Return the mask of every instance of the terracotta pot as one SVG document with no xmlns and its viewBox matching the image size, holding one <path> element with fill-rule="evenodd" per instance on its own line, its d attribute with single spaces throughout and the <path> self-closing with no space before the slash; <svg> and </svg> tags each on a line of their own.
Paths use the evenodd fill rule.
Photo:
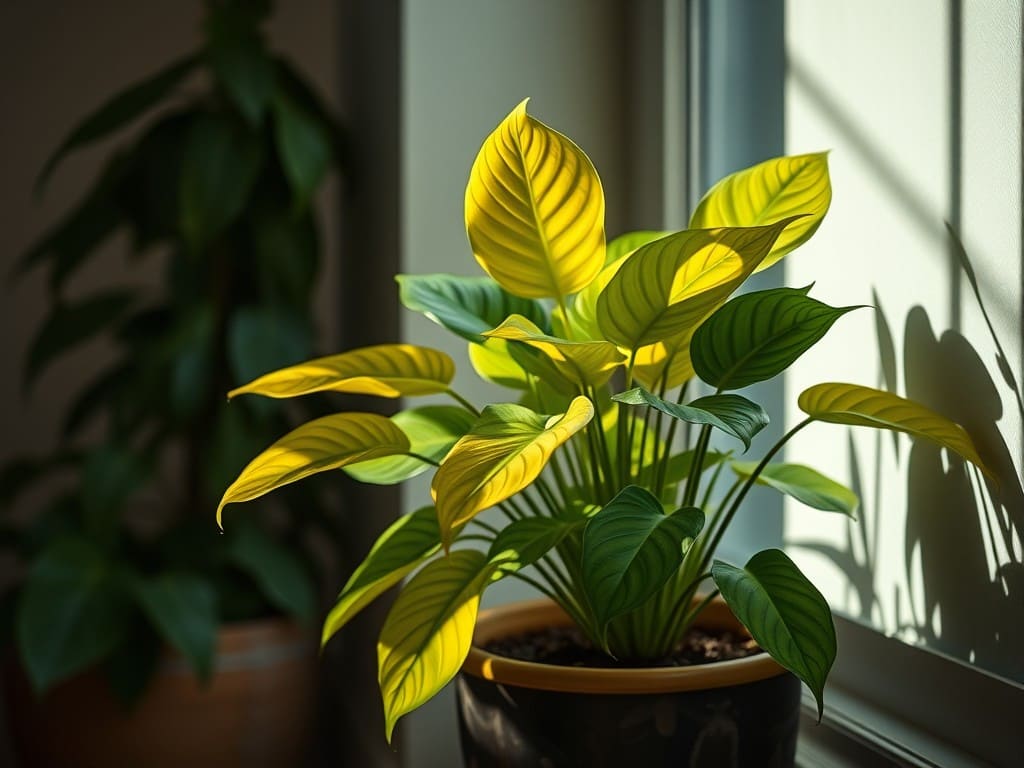
<svg viewBox="0 0 1024 768">
<path fill-rule="evenodd" d="M 205 688 L 196 681 L 183 657 L 166 651 L 154 678 L 135 708 L 125 713 L 111 693 L 102 672 L 91 671 L 59 685 L 40 698 L 34 696 L 22 671 L 10 663 L 4 676 L 9 725 L 22 768 L 184 768 L 239 768 L 300 766 L 305 758 L 315 702 L 317 643 L 310 631 L 282 618 L 227 626 L 219 632 L 215 673 Z"/>
<path fill-rule="evenodd" d="M 610 766 L 680 766 L 718 768 L 770 768 L 793 765 L 800 708 L 800 682 L 765 654 L 735 660 L 690 667 L 630 669 L 606 669 L 555 666 L 514 660 L 488 653 L 481 646 L 491 640 L 554 624 L 568 625 L 570 619 L 551 601 L 541 600 L 508 605 L 480 613 L 473 645 L 457 681 L 457 699 L 464 764 L 473 768 L 584 766 L 591 768 Z M 724 603 L 716 600 L 703 613 L 699 624 L 707 628 L 727 628 L 746 634 Z"/>
</svg>

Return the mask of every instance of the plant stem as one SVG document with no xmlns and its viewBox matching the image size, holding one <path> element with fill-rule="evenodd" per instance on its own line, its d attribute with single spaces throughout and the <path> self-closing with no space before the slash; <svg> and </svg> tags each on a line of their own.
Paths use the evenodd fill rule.
<svg viewBox="0 0 1024 768">
<path fill-rule="evenodd" d="M 480 411 L 471 403 L 452 389 L 449 388 L 444 391 L 475 416 L 480 417 Z"/>
</svg>

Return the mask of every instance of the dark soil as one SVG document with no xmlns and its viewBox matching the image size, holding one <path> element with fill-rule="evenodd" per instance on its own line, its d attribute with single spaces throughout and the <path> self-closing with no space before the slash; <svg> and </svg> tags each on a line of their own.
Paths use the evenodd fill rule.
<svg viewBox="0 0 1024 768">
<path fill-rule="evenodd" d="M 763 652 L 753 640 L 726 630 L 721 631 L 692 628 L 672 653 L 659 659 L 614 659 L 592 645 L 577 627 L 548 627 L 543 629 L 490 642 L 484 648 L 491 653 L 519 660 L 565 666 L 608 668 L 629 668 L 686 666 L 747 657 Z"/>
</svg>

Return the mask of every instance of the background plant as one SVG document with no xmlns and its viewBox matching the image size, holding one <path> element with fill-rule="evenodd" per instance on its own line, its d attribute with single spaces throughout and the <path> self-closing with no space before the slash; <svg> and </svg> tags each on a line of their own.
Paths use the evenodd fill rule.
<svg viewBox="0 0 1024 768">
<path fill-rule="evenodd" d="M 450 387 L 455 367 L 447 354 L 401 343 L 360 349 L 286 368 L 230 392 L 282 398 L 329 390 L 392 397 L 444 394 L 456 403 L 407 409 L 390 419 L 367 413 L 338 413 L 316 419 L 285 436 L 251 462 L 225 493 L 218 509 L 337 467 L 366 482 L 398 482 L 435 467 L 431 488 L 434 503 L 400 519 L 384 532 L 342 591 L 322 631 L 325 642 L 368 602 L 409 575 L 381 630 L 377 657 L 389 739 L 396 720 L 431 697 L 456 673 L 467 654 L 480 595 L 497 578 L 520 578 L 559 603 L 595 645 L 621 660 L 644 663 L 668 654 L 709 601 L 719 592 L 762 647 L 810 687 L 821 710 L 823 686 L 837 650 L 831 612 L 823 597 L 780 549 L 761 550 L 741 568 L 714 558 L 719 542 L 755 483 L 763 483 L 821 510 L 853 515 L 857 501 L 851 491 L 808 467 L 772 461 L 786 442 L 815 421 L 874 427 L 928 439 L 983 467 L 965 430 L 936 413 L 889 393 L 852 384 L 824 383 L 802 392 L 797 403 L 806 416 L 755 461 L 738 461 L 769 418 L 761 406 L 733 391 L 780 374 L 853 307 L 833 308 L 809 296 L 809 288 L 781 288 L 730 297 L 748 276 L 777 262 L 812 237 L 829 207 L 831 193 L 825 154 L 777 158 L 731 175 L 708 191 L 682 233 L 636 232 L 605 244 L 603 192 L 591 161 L 570 140 L 527 115 L 524 101 L 483 142 L 466 191 L 466 224 L 472 251 L 489 277 L 399 276 L 402 303 L 468 340 L 471 363 L 482 377 L 519 391 L 518 401 L 477 408 Z M 508 521 L 496 527 L 477 515 L 496 506 Z M 712 431 L 723 432 L 735 447 L 724 451 L 711 448 Z"/>
<path fill-rule="evenodd" d="M 183 652 L 200 678 L 211 674 L 217 623 L 283 612 L 310 619 L 316 610 L 315 573 L 299 553 L 310 532 L 330 523 L 313 488 L 296 488 L 284 526 L 269 507 L 225 538 L 217 536 L 206 513 L 248 457 L 287 427 L 286 413 L 274 404 L 256 401 L 227 409 L 221 392 L 268 369 L 295 362 L 313 353 L 315 332 L 310 307 L 320 256 L 319 227 L 310 201 L 340 157 L 337 125 L 296 68 L 269 50 L 261 28 L 271 9 L 269 2 L 209 1 L 200 48 L 114 96 L 79 123 L 48 161 L 39 178 L 40 191 L 64 157 L 145 117 L 136 137 L 114 149 L 85 198 L 24 254 L 17 271 L 47 269 L 51 300 L 47 315 L 31 345 L 23 372 L 26 390 L 59 357 L 84 342 L 104 337 L 115 352 L 93 380 L 78 391 L 65 415 L 60 449 L 50 456 L 15 461 L 3 472 L 4 543 L 20 562 L 22 576 L 5 595 L 5 618 L 29 677 L 40 691 L 96 663 L 104 665 L 116 692 L 129 702 L 143 689 L 164 641 Z M 75 279 L 113 236 L 128 234 L 133 258 L 157 261 L 162 278 L 157 286 L 112 285 L 80 298 Z M 17 494 L 44 486 L 60 489 L 25 523 L 11 518 Z"/>
</svg>

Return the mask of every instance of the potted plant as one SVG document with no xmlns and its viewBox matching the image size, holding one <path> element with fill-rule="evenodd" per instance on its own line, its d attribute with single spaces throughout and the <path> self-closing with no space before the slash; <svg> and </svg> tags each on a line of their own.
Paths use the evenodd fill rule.
<svg viewBox="0 0 1024 768">
<path fill-rule="evenodd" d="M 470 174 L 465 206 L 469 245 L 488 277 L 399 276 L 402 303 L 464 338 L 479 375 L 517 390 L 513 400 L 477 408 L 451 387 L 455 366 L 445 353 L 404 343 L 359 349 L 271 372 L 229 393 L 284 398 L 331 390 L 400 398 L 443 394 L 454 402 L 409 408 L 389 419 L 368 413 L 337 413 L 316 419 L 286 435 L 253 460 L 225 492 L 217 510 L 335 467 L 367 482 L 396 482 L 432 470 L 432 502 L 388 527 L 343 589 L 323 628 L 324 642 L 370 601 L 407 577 L 379 635 L 379 676 L 389 739 L 397 719 L 428 700 L 457 674 L 464 757 L 468 765 L 792 765 L 801 680 L 811 689 L 821 714 L 823 687 L 837 649 L 831 613 L 823 597 L 781 550 L 764 549 L 741 567 L 715 559 L 721 536 L 739 513 L 754 483 L 768 485 L 818 509 L 852 515 L 858 500 L 848 489 L 810 468 L 774 461 L 787 440 L 816 422 L 875 427 L 929 439 L 983 468 L 968 434 L 954 422 L 893 394 L 853 384 L 824 383 L 803 391 L 797 402 L 807 416 L 753 462 L 741 459 L 769 414 L 736 390 L 780 374 L 853 307 L 833 308 L 809 296 L 809 287 L 764 290 L 729 298 L 753 272 L 769 267 L 812 237 L 830 205 L 826 154 L 776 158 L 729 176 L 707 191 L 685 232 L 635 232 L 605 243 L 602 184 L 589 160 L 572 141 L 527 114 L 524 101 L 486 138 Z M 481 593 L 503 577 L 533 584 L 549 601 L 501 608 L 476 620 Z M 714 652 L 745 654 L 755 642 L 765 653 L 709 664 L 679 662 L 680 644 L 694 627 L 703 629 Z M 509 658 L 506 654 L 568 659 L 562 666 Z"/>
<path fill-rule="evenodd" d="M 60 448 L 53 455 L 14 461 L 0 481 L 6 508 L 25 490 L 45 505 L 29 515 L 4 514 L 4 549 L 16 559 L 20 574 L 4 595 L 3 623 L 18 657 L 6 674 L 9 712 L 25 765 L 243 764 L 253 725 L 260 727 L 263 758 L 292 765 L 307 746 L 304 735 L 314 693 L 316 643 L 308 625 L 319 609 L 315 559 L 299 555 L 311 535 L 328 535 L 333 524 L 318 492 L 310 488 L 270 506 L 222 538 L 205 513 L 252 453 L 285 430 L 292 415 L 270 403 L 226 407 L 220 392 L 261 372 L 298 361 L 313 352 L 315 331 L 310 306 L 320 255 L 317 215 L 310 201 L 338 159 L 338 126 L 294 66 L 270 50 L 261 31 L 270 3 L 209 0 L 199 49 L 109 99 L 73 130 L 44 167 L 40 186 L 68 154 L 142 119 L 138 133 L 113 151 L 86 197 L 25 254 L 18 271 L 48 269 L 51 302 L 25 362 L 24 383 L 29 390 L 50 363 L 84 341 L 103 338 L 110 350 L 93 381 L 77 388 L 64 422 Z M 156 262 L 150 286 L 124 285 L 84 292 L 79 270 L 93 261 L 112 236 L 128 234 L 131 257 Z M 251 702 L 252 687 L 275 689 L 274 701 Z M 53 722 L 61 722 L 61 739 L 52 738 Z"/>
</svg>

